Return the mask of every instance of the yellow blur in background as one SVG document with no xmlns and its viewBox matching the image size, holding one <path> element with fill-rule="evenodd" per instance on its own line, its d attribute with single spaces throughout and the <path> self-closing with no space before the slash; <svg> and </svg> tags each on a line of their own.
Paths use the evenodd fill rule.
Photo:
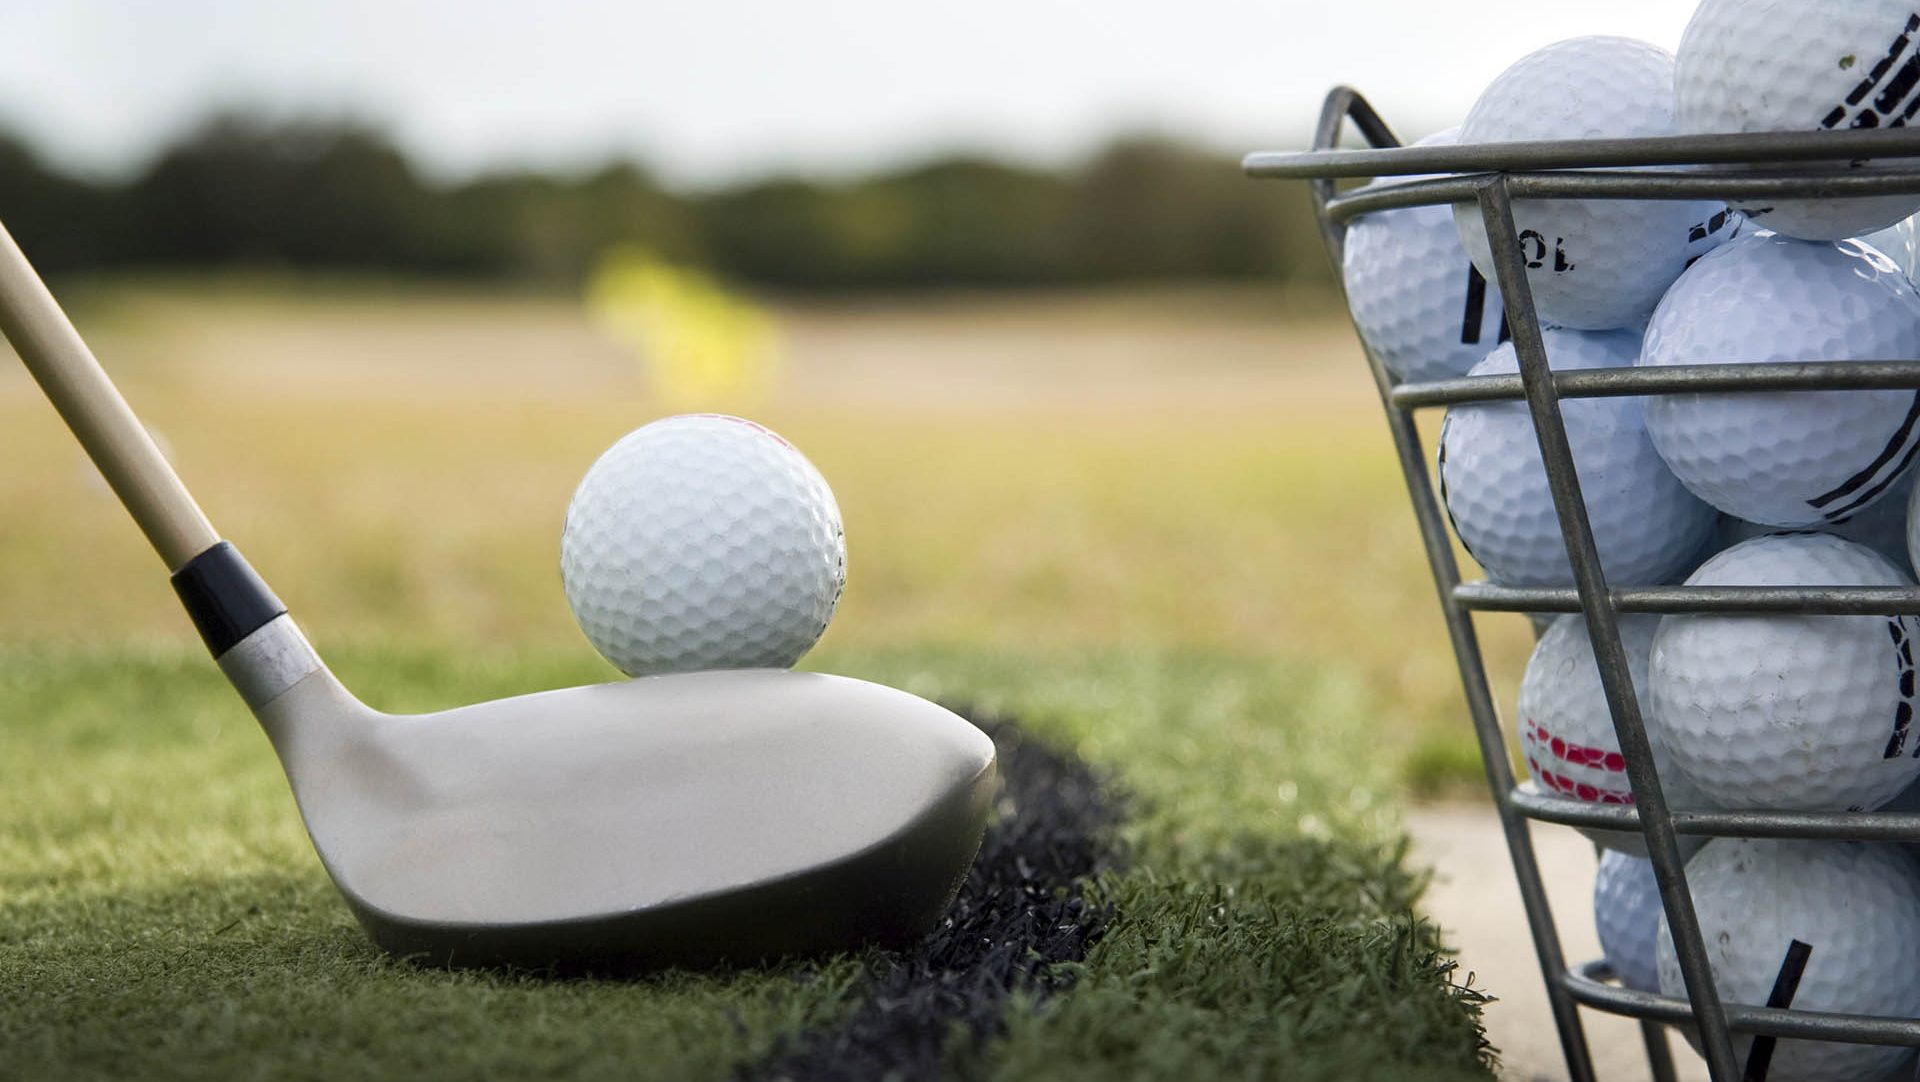
<svg viewBox="0 0 1920 1082">
<path fill-rule="evenodd" d="M 603 255 L 590 278 L 586 291 L 587 307 L 598 327 L 640 361 L 661 404 L 671 409 L 750 409 L 766 399 L 782 356 L 780 338 L 774 317 L 751 299 L 727 288 L 706 272 L 668 262 L 640 247 L 616 246 Z"/>
</svg>

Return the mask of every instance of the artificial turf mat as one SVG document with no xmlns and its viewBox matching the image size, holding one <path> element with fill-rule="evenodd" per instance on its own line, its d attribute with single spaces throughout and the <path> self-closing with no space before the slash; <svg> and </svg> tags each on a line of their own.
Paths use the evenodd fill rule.
<svg viewBox="0 0 1920 1082">
<path fill-rule="evenodd" d="M 1084 764 L 1024 738 L 1010 722 L 962 710 L 996 740 L 1003 789 L 982 848 L 943 925 L 909 951 L 876 953 L 868 960 L 868 982 L 854 1011 L 838 1023 L 788 1038 L 773 1057 L 738 1071 L 740 1082 L 935 1078 L 945 1065 L 975 1056 L 979 1042 L 1003 1032 L 1006 1001 L 1017 992 L 1030 1004 L 1065 986 L 1075 973 L 1067 964 L 1081 961 L 1111 919 L 1111 906 L 1093 903 L 1085 896 L 1089 878 L 1112 863 L 1115 855 L 1110 830 L 1120 814 L 1118 803 Z"/>
<path fill-rule="evenodd" d="M 173 647 L 0 649 L 0 1079 L 722 1078 L 777 1062 L 802 1063 L 815 1042 L 864 1031 L 870 1002 L 933 995 L 909 956 L 865 954 L 728 972 L 562 981 L 499 973 L 447 973 L 391 961 L 368 944 L 318 868 L 266 742 L 202 655 Z M 824 656 L 819 665 L 1018 719 L 1027 744 L 1088 764 L 1125 793 L 1125 815 L 1104 830 L 1120 857 L 1102 869 L 1099 854 L 1061 853 L 1061 866 L 1097 868 L 1083 886 L 1036 874 L 1037 901 L 1110 916 L 1076 961 L 1011 949 L 989 973 L 1007 990 L 998 1010 L 951 1015 L 895 1077 L 1062 1078 L 1490 1079 L 1473 991 L 1413 908 L 1422 882 L 1406 865 L 1394 815 L 1393 762 L 1374 753 L 1385 726 L 1362 681 L 1338 673 L 1204 652 L 1008 653 L 953 647 Z M 371 645 L 329 651 L 347 683 L 384 709 L 425 709 L 602 677 L 590 659 Z"/>
</svg>

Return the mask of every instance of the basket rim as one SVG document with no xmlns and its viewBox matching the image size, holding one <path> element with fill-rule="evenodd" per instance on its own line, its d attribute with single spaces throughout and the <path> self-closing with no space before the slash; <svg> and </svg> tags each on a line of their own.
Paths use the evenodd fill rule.
<svg viewBox="0 0 1920 1082">
<path fill-rule="evenodd" d="M 1252 177 L 1296 179 L 1352 179 L 1430 174 L 1479 174 L 1568 170 L 1665 168 L 1691 166 L 1809 163 L 1806 175 L 1831 177 L 1858 174 L 1861 163 L 1878 159 L 1903 160 L 1902 170 L 1920 172 L 1920 148 L 1920 127 L 1876 129 L 1782 131 L 1467 143 L 1432 146 L 1393 146 L 1368 149 L 1325 148 L 1301 151 L 1256 151 L 1245 156 L 1242 169 Z M 1337 87 L 1333 94 L 1359 96 L 1346 87 Z"/>
</svg>

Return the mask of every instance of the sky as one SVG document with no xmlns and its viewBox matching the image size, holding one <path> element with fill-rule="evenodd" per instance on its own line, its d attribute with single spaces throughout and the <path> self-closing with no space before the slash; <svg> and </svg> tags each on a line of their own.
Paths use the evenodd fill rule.
<svg viewBox="0 0 1920 1082">
<path fill-rule="evenodd" d="M 636 157 L 681 186 L 717 185 L 782 172 L 845 176 L 954 151 L 977 151 L 1046 164 L 1071 162 L 1122 132 L 1153 131 L 1232 151 L 1293 148 L 1305 135 L 1326 89 L 1342 81 L 1359 87 L 1406 136 L 1457 123 L 1483 84 L 1530 49 L 1576 34 L 1619 33 L 1674 48 L 1692 5 L 1675 0 L 1325 0 L 968 0 L 628 0 L 622 3 L 506 0 L 0 0 L 0 128 L 23 135 L 58 165 L 98 175 L 125 174 L 214 108 L 242 107 L 275 115 L 354 116 L 383 126 L 433 175 L 451 178 L 508 166 L 582 168 L 616 157 Z"/>
</svg>

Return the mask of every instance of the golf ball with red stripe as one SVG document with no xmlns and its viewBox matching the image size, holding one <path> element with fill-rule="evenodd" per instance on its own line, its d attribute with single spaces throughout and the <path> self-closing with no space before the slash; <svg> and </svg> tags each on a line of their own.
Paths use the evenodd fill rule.
<svg viewBox="0 0 1920 1082">
<path fill-rule="evenodd" d="M 1521 750 L 1530 774 L 1540 786 L 1556 794 L 1591 803 L 1630 805 L 1635 802 L 1585 620 L 1576 614 L 1556 618 L 1537 642 L 1522 679 L 1517 706 Z M 1617 626 L 1650 740 L 1655 730 L 1645 719 L 1652 706 L 1646 694 L 1649 654 L 1659 621 L 1657 615 L 1627 614 L 1620 617 Z M 1660 747 L 1655 744 L 1655 767 L 1670 808 L 1705 808 L 1704 798 L 1670 763 Z M 1641 855 L 1646 852 L 1642 837 L 1629 831 L 1583 831 L 1604 847 Z"/>
</svg>

